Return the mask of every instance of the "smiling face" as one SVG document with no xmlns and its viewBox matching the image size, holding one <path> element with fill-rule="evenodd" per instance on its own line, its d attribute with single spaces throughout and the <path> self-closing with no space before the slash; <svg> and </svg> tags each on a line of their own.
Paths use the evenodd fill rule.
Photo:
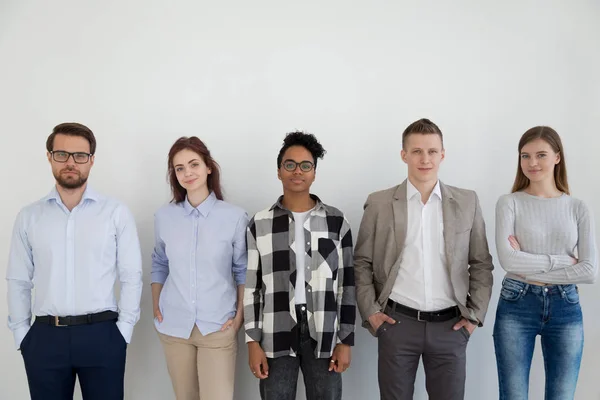
<svg viewBox="0 0 600 400">
<path fill-rule="evenodd" d="M 84 156 L 90 153 L 90 144 L 88 140 L 83 137 L 62 134 L 58 134 L 54 137 L 53 144 L 52 153 L 48 152 L 47 156 L 52 168 L 52 172 L 58 185 L 66 189 L 76 189 L 82 187 L 87 181 L 91 169 L 94 163 L 94 156 Z M 59 162 L 54 159 L 62 160 L 67 157 L 65 162 Z M 69 153 L 80 153 L 78 154 L 67 154 Z M 80 161 L 86 161 L 84 164 Z"/>
<path fill-rule="evenodd" d="M 315 179 L 314 159 L 311 153 L 304 146 L 292 146 L 287 149 L 283 155 L 281 164 L 278 169 L 278 177 L 281 181 L 285 192 L 287 191 L 295 193 L 300 193 L 304 192 L 309 193 L 311 186 Z M 308 164 L 304 163 L 304 170 L 300 164 L 307 161 L 314 165 L 308 170 Z M 295 168 L 291 170 L 293 163 L 296 163 Z"/>
<path fill-rule="evenodd" d="M 175 154 L 173 158 L 173 166 L 178 182 L 188 193 L 200 190 L 208 190 L 207 181 L 208 176 L 212 172 L 210 168 L 208 168 L 200 155 L 189 149 L 184 149 Z"/>
<path fill-rule="evenodd" d="M 403 161 L 407 164 L 408 170 L 408 176 L 413 184 L 437 182 L 438 174 L 439 167 L 445 156 L 445 150 L 443 149 L 442 140 L 438 134 L 425 134 L 415 133 L 407 136 L 401 154 Z"/>
<path fill-rule="evenodd" d="M 523 146 L 520 152 L 520 167 L 524 175 L 532 182 L 538 183 L 548 181 L 554 181 L 554 170 L 556 165 L 560 162 L 561 158 L 560 154 L 555 152 L 548 142 L 540 138 L 528 142 Z"/>
</svg>

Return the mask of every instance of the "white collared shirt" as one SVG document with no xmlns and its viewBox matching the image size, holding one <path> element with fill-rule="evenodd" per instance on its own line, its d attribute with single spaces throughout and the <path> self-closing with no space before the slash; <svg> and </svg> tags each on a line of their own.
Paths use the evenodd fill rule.
<svg viewBox="0 0 600 400">
<path fill-rule="evenodd" d="M 407 179 L 407 232 L 399 271 L 390 296 L 393 301 L 412 308 L 423 311 L 434 311 L 451 307 L 456 305 L 448 272 L 443 233 L 444 229 L 442 207 L 442 197 L 439 180 L 434 188 L 426 204 L 422 204 L 421 195 L 411 182 Z"/>
</svg>

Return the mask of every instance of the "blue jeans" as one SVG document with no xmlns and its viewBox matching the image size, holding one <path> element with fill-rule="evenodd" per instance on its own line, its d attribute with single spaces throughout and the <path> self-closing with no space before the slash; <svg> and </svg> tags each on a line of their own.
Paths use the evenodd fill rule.
<svg viewBox="0 0 600 400">
<path fill-rule="evenodd" d="M 545 400 L 568 400 L 574 398 L 584 343 L 583 322 L 577 286 L 573 285 L 563 285 L 541 286 L 531 285 L 511 279 L 504 279 L 497 310 L 493 336 L 495 348 L 499 381 L 499 400 L 528 400 L 530 367 L 535 345 L 536 336 L 540 334 L 546 375 Z"/>
<path fill-rule="evenodd" d="M 299 370 L 302 370 L 305 386 L 307 400 L 342 400 L 342 379 L 341 374 L 334 371 L 329 371 L 330 363 L 330 358 L 316 358 L 314 352 L 314 341 L 310 335 L 306 310 L 297 305 L 296 310 L 298 320 L 299 338 L 299 350 L 296 357 L 286 356 L 275 358 L 267 358 L 269 369 L 269 377 L 259 382 L 261 400 L 295 400 Z"/>
</svg>

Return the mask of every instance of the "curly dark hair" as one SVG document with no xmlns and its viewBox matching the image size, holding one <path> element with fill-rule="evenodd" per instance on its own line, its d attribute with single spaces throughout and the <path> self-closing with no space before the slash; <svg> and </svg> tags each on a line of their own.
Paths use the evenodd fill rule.
<svg viewBox="0 0 600 400">
<path fill-rule="evenodd" d="M 326 153 L 325 150 L 314 135 L 300 131 L 287 133 L 283 143 L 282 148 L 281 148 L 277 158 L 277 169 L 281 166 L 283 156 L 287 149 L 293 146 L 301 146 L 307 149 L 312 154 L 315 170 L 317 166 L 317 159 L 322 159 Z"/>
</svg>

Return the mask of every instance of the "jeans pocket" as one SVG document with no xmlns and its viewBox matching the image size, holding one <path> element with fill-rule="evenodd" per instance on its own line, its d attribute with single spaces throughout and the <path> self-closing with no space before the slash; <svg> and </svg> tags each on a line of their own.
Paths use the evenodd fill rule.
<svg viewBox="0 0 600 400">
<path fill-rule="evenodd" d="M 568 286 L 563 286 L 562 296 L 565 300 L 566 303 L 571 304 L 578 304 L 580 300 L 579 299 L 579 295 L 577 286 L 573 285 L 566 285 Z"/>
<path fill-rule="evenodd" d="M 521 297 L 522 293 L 522 289 L 518 289 L 510 288 L 503 287 L 501 290 L 500 295 L 503 300 L 510 301 L 516 301 Z"/>
<path fill-rule="evenodd" d="M 503 300 L 510 301 L 516 301 L 524 294 L 523 284 L 517 281 L 510 279 L 505 279 L 503 282 L 500 294 L 500 296 Z"/>
</svg>

